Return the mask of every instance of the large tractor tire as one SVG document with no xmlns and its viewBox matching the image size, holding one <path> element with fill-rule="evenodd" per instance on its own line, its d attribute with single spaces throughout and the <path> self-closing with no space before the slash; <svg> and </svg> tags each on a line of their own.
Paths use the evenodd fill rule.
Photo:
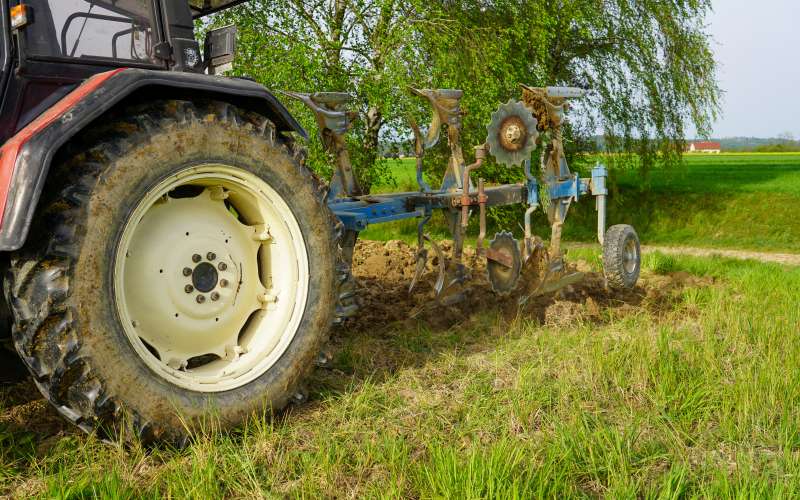
<svg viewBox="0 0 800 500">
<path fill-rule="evenodd" d="M 129 107 L 105 117 L 54 163 L 29 244 L 13 258 L 5 292 L 13 310 L 15 346 L 45 397 L 66 417 L 86 431 L 97 431 L 104 436 L 138 436 L 143 442 L 164 441 L 182 444 L 197 424 L 234 427 L 253 413 L 281 409 L 297 395 L 300 382 L 314 362 L 335 318 L 339 230 L 324 200 L 325 190 L 296 158 L 291 147 L 267 118 L 221 102 L 163 101 Z"/>
</svg>

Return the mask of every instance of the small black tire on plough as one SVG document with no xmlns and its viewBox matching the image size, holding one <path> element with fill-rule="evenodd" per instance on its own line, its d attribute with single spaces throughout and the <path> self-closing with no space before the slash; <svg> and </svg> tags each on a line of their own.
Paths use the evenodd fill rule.
<svg viewBox="0 0 800 500">
<path fill-rule="evenodd" d="M 641 269 L 641 250 L 639 237 L 634 228 L 629 225 L 621 224 L 610 227 L 606 232 L 603 245 L 603 265 L 606 279 L 609 286 L 614 289 L 632 289 L 637 283 Z"/>
</svg>

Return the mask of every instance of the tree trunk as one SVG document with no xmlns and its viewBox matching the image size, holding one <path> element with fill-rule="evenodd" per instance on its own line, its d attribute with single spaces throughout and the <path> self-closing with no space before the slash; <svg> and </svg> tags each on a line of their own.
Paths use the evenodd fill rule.
<svg viewBox="0 0 800 500">
<path fill-rule="evenodd" d="M 365 168 L 362 172 L 361 186 L 365 193 L 370 193 L 372 180 L 369 175 L 378 159 L 379 153 L 379 136 L 383 121 L 382 113 L 375 106 L 370 106 L 367 111 L 365 122 L 365 133 L 363 141 L 364 157 L 363 159 Z M 363 178 L 365 173 L 367 178 Z"/>
</svg>

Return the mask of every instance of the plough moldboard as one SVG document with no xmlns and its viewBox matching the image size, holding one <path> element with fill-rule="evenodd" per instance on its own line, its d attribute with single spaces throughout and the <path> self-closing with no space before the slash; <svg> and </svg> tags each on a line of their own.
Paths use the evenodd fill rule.
<svg viewBox="0 0 800 500">
<path fill-rule="evenodd" d="M 565 87 L 534 88 L 523 85 L 521 99 L 503 104 L 492 116 L 484 143 L 475 147 L 475 163 L 466 164 L 460 141 L 463 114 L 461 107 L 462 91 L 449 89 L 411 89 L 412 93 L 426 100 L 432 109 L 432 122 L 425 133 L 410 119 L 415 141 L 417 191 L 371 195 L 363 193 L 357 182 L 346 146 L 345 135 L 350 129 L 356 115 L 346 110 L 352 96 L 344 93 L 286 94 L 301 101 L 313 111 L 325 147 L 337 160 L 330 186 L 329 205 L 351 236 L 346 240 L 354 243 L 358 233 L 370 225 L 406 219 L 418 219 L 418 243 L 416 272 L 409 287 L 409 293 L 416 288 L 425 271 L 431 248 L 437 258 L 437 275 L 433 286 L 436 299 L 443 304 L 454 304 L 463 298 L 463 284 L 471 276 L 462 256 L 470 217 L 477 211 L 479 230 L 476 242 L 476 256 L 486 259 L 488 279 L 494 291 L 503 295 L 519 290 L 520 302 L 525 302 L 532 296 L 552 292 L 581 280 L 584 275 L 568 270 L 561 245 L 562 230 L 571 205 L 589 195 L 595 197 L 597 216 L 597 237 L 603 248 L 603 264 L 608 285 L 615 288 L 632 288 L 638 280 L 640 268 L 640 249 L 638 236 L 632 226 L 616 225 L 606 230 L 607 169 L 599 163 L 594 167 L 590 178 L 581 178 L 570 170 L 564 152 L 562 128 L 570 100 L 585 96 L 584 89 Z M 500 232 L 486 244 L 486 207 L 525 204 L 523 241 L 516 240 L 510 232 Z M 439 189 L 433 189 L 424 181 L 423 162 L 424 154 L 440 142 L 442 127 L 446 128 L 450 159 Z M 500 165 L 524 168 L 525 183 L 487 186 L 483 178 L 474 178 L 489 154 Z M 425 231 L 434 210 L 444 210 L 453 241 L 451 255 L 445 256 L 441 247 Z M 548 245 L 532 233 L 531 215 L 540 207 L 546 211 L 551 228 L 551 237 Z M 544 145 L 537 169 L 533 168 L 532 156 L 540 144 Z M 540 198 L 540 186 L 544 186 L 545 199 Z"/>
</svg>

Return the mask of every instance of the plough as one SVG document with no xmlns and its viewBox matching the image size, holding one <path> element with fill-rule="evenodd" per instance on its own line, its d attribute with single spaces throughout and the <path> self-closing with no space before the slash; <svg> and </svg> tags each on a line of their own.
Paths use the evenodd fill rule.
<svg viewBox="0 0 800 500">
<path fill-rule="evenodd" d="M 475 147 L 475 162 L 466 165 L 460 139 L 464 114 L 461 108 L 462 91 L 449 89 L 409 89 L 413 94 L 425 100 L 432 110 L 431 124 L 424 133 L 412 118 L 410 124 L 414 137 L 418 191 L 372 195 L 361 192 L 346 146 L 345 138 L 356 116 L 346 109 L 352 96 L 344 93 L 285 94 L 302 102 L 314 112 L 324 145 L 337 161 L 327 203 L 349 233 L 356 235 L 371 225 L 407 219 L 417 219 L 417 262 L 415 274 L 409 286 L 409 293 L 417 288 L 426 270 L 431 247 L 438 261 L 433 291 L 437 301 L 445 305 L 459 302 L 463 297 L 463 286 L 472 274 L 464 262 L 464 243 L 469 221 L 477 210 L 479 233 L 476 240 L 476 256 L 486 260 L 487 279 L 495 292 L 502 295 L 518 292 L 520 304 L 534 296 L 553 292 L 580 281 L 584 275 L 570 270 L 565 261 L 562 246 L 562 229 L 572 204 L 591 194 L 595 199 L 597 215 L 597 238 L 603 249 L 603 262 L 607 284 L 613 288 L 633 288 L 638 280 L 640 269 L 640 245 L 637 232 L 629 225 L 616 225 L 606 230 L 607 169 L 599 163 L 592 169 L 590 178 L 581 178 L 570 170 L 564 151 L 562 129 L 570 100 L 584 97 L 585 89 L 565 87 L 535 88 L 522 85 L 522 99 L 508 101 L 493 114 L 485 142 Z M 508 231 L 499 232 L 486 244 L 487 207 L 526 204 L 523 240 L 519 241 Z M 435 190 L 425 181 L 423 159 L 441 140 L 442 128 L 446 128 L 450 156 L 440 187 Z M 498 165 L 524 168 L 524 183 L 488 186 L 483 178 L 473 179 L 490 154 Z M 441 247 L 425 230 L 434 210 L 444 211 L 453 242 L 451 253 L 447 258 Z M 540 208 L 546 211 L 551 229 L 549 245 L 533 234 L 531 217 Z M 532 156 L 540 145 L 542 151 L 536 172 Z"/>
<path fill-rule="evenodd" d="M 197 19 L 239 4 L 244 0 L 91 0 L 0 1 L 0 107 L 0 246 L 4 294 L 0 298 L 9 328 L 0 333 L 5 347 L 13 345 L 18 358 L 52 407 L 83 430 L 113 440 L 167 441 L 182 447 L 195 429 L 204 429 L 211 416 L 221 430 L 236 427 L 249 418 L 303 399 L 301 384 L 327 338 L 330 325 L 356 314 L 358 305 L 351 261 L 358 234 L 372 224 L 417 218 L 418 235 L 417 266 L 409 290 L 418 289 L 435 254 L 433 291 L 438 303 L 453 304 L 462 298 L 473 266 L 464 264 L 464 242 L 470 218 L 480 217 L 476 257 L 485 260 L 492 288 L 502 295 L 520 291 L 519 300 L 553 290 L 581 278 L 565 266 L 560 245 L 561 229 L 571 204 L 590 193 L 598 199 L 598 236 L 603 243 L 609 285 L 633 287 L 640 271 L 638 239 L 630 226 L 615 226 L 605 232 L 605 169 L 598 166 L 589 180 L 572 175 L 564 159 L 561 129 L 568 100 L 584 94 L 580 89 L 523 88 L 521 101 L 504 104 L 493 117 L 486 141 L 475 149 L 475 162 L 467 165 L 461 146 L 461 90 L 411 90 L 432 108 L 432 121 L 424 133 L 413 121 L 418 189 L 413 192 L 371 195 L 360 186 L 344 140 L 356 116 L 347 110 L 351 97 L 344 93 L 289 94 L 313 109 L 326 150 L 335 158 L 335 171 L 326 192 L 304 164 L 291 134 L 306 136 L 303 128 L 271 92 L 253 80 L 221 76 L 236 58 L 236 27 L 225 26 L 205 32 L 203 47 L 193 27 L 209 24 Z M 506 231 L 486 242 L 487 207 L 526 203 L 525 236 L 519 243 Z M 426 183 L 422 159 L 439 141 L 445 127 L 450 153 L 446 173 L 437 189 Z M 491 186 L 479 178 L 480 168 L 491 156 L 500 164 L 525 168 L 525 183 Z M 447 252 L 426 232 L 434 210 L 444 210 L 454 242 Z M 531 233 L 531 214 L 540 207 L 548 213 L 553 232 L 548 247 Z M 539 144 L 545 146 L 540 169 L 530 159 Z"/>
</svg>

